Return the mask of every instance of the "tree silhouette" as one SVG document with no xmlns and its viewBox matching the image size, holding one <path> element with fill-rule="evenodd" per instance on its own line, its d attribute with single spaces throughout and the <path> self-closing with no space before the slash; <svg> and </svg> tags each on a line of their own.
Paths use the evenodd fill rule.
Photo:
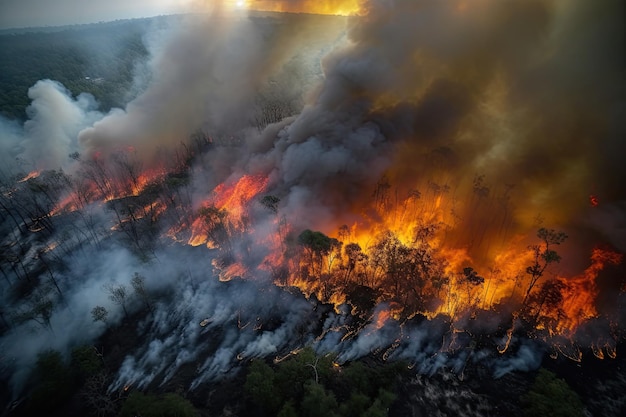
<svg viewBox="0 0 626 417">
<path fill-rule="evenodd" d="M 101 321 L 104 323 L 108 322 L 107 321 L 108 311 L 105 307 L 99 306 L 95 306 L 91 311 L 92 318 L 94 322 L 97 321 Z"/>
<path fill-rule="evenodd" d="M 565 233 L 556 231 L 553 229 L 540 228 L 536 234 L 542 241 L 540 244 L 530 245 L 529 250 L 533 252 L 534 259 L 532 264 L 526 268 L 526 273 L 531 277 L 522 304 L 526 305 L 529 296 L 534 287 L 539 279 L 543 276 L 545 271 L 550 264 L 560 262 L 561 256 L 551 247 L 563 243 L 568 237 Z"/>
<path fill-rule="evenodd" d="M 112 284 L 108 284 L 103 287 L 109 294 L 109 299 L 122 307 L 125 317 L 128 318 L 128 312 L 126 306 L 127 299 L 128 293 L 126 286 L 122 285 L 116 286 Z"/>
</svg>

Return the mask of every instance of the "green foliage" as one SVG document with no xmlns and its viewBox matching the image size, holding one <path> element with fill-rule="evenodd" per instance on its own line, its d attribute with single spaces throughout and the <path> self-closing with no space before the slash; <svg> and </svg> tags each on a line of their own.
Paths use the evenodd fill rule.
<svg viewBox="0 0 626 417">
<path fill-rule="evenodd" d="M 539 372 L 529 392 L 523 395 L 521 399 L 526 416 L 532 417 L 581 417 L 584 415 L 583 410 L 583 405 L 576 392 L 572 390 L 564 380 L 558 379 L 554 373 L 542 368 Z"/>
<path fill-rule="evenodd" d="M 400 364 L 389 364 L 384 366 L 368 367 L 359 362 L 354 362 L 344 367 L 335 366 L 332 356 L 317 356 L 311 348 L 305 348 L 298 353 L 272 367 L 261 361 L 252 361 L 245 385 L 246 392 L 256 406 L 260 407 L 261 415 L 298 416 L 334 416 L 338 417 L 387 416 L 388 410 L 397 397 L 388 390 L 394 387 L 397 377 L 405 367 Z"/>
<path fill-rule="evenodd" d="M 379 392 L 378 396 L 373 403 L 367 410 L 363 415 L 363 417 L 387 417 L 389 408 L 396 398 L 396 395 L 386 390 L 381 388 Z"/>
<path fill-rule="evenodd" d="M 43 31 L 0 35 L 0 114 L 13 119 L 25 119 L 26 114 L 25 110 L 30 101 L 27 95 L 28 89 L 41 79 L 51 79 L 61 82 L 74 96 L 86 91 L 95 96 L 104 112 L 113 107 L 123 107 L 129 98 L 128 93 L 134 78 L 134 69 L 138 61 L 146 58 L 149 54 L 143 43 L 142 37 L 146 27 L 144 21 L 130 21 L 123 23 L 113 23 L 83 26 L 45 33 Z"/>
<path fill-rule="evenodd" d="M 321 232 L 317 231 L 312 231 L 306 228 L 298 237 L 298 243 L 308 249 L 317 254 L 327 254 L 331 250 L 332 244 L 334 239 L 327 236 Z"/>
<path fill-rule="evenodd" d="M 103 365 L 101 358 L 98 355 L 94 347 L 87 345 L 74 348 L 71 355 L 71 363 L 72 369 L 80 375 L 85 377 L 93 375 L 97 373 L 102 369 Z"/>
<path fill-rule="evenodd" d="M 280 198 L 277 197 L 272 195 L 266 195 L 261 199 L 260 203 L 274 213 L 278 213 L 278 205 L 280 202 Z"/>
<path fill-rule="evenodd" d="M 277 416 L 280 417 L 299 417 L 299 415 L 294 405 L 293 401 L 288 401 L 288 402 L 284 404 Z"/>
<path fill-rule="evenodd" d="M 282 396 L 275 386 L 276 375 L 273 369 L 259 359 L 252 362 L 244 387 L 246 393 L 251 397 L 255 404 L 261 407 L 267 414 L 274 414 L 278 409 L 282 401 Z"/>
<path fill-rule="evenodd" d="M 360 362 L 354 362 L 345 368 L 344 373 L 344 377 L 355 391 L 362 393 L 368 396 L 372 396 L 376 392 L 374 371 L 364 365 Z"/>
<path fill-rule="evenodd" d="M 338 408 L 337 402 L 333 393 L 328 391 L 320 384 L 313 382 L 308 382 L 305 386 L 305 393 L 301 407 L 301 415 L 305 417 L 333 416 L 338 416 L 335 412 Z"/>
<path fill-rule="evenodd" d="M 152 394 L 146 394 L 135 391 L 129 395 L 123 405 L 119 417 L 133 417 L 139 415 L 143 417 L 194 417 L 198 415 L 197 411 L 189 401 L 177 394 L 171 393 L 166 394 L 160 397 Z"/>
<path fill-rule="evenodd" d="M 73 393 L 74 387 L 72 373 L 70 369 L 64 362 L 59 352 L 51 350 L 39 354 L 33 376 L 36 383 L 27 406 L 29 412 L 34 413 L 48 412 L 56 409 L 65 404 Z"/>
<path fill-rule="evenodd" d="M 299 402 L 304 394 L 304 386 L 306 382 L 315 379 L 314 369 L 306 364 L 315 363 L 315 353 L 310 349 L 306 349 L 288 360 L 281 362 L 278 369 L 276 377 L 277 388 L 286 398 L 290 398 Z"/>
<path fill-rule="evenodd" d="M 366 395 L 361 392 L 357 391 L 353 391 L 348 400 L 341 405 L 340 410 L 340 415 L 347 417 L 361 417 L 366 411 L 371 403 L 371 399 Z"/>
</svg>

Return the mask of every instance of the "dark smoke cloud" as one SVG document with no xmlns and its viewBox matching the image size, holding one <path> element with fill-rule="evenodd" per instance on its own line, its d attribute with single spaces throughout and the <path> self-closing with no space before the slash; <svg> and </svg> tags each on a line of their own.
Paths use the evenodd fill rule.
<svg viewBox="0 0 626 417">
<path fill-rule="evenodd" d="M 73 100 L 58 84 L 43 80 L 31 89 L 30 121 L 21 130 L 3 122 L 8 133 L 1 147 L 42 168 L 57 168 L 78 143 L 87 154 L 114 152 L 119 147 L 133 146 L 148 160 L 161 148 L 172 149 L 199 129 L 219 136 L 236 133 L 244 144 L 211 152 L 193 170 L 195 193 L 205 195 L 216 183 L 248 173 L 264 173 L 270 177 L 269 191 L 281 197 L 280 209 L 296 228 L 322 228 L 350 222 L 383 173 L 407 188 L 429 168 L 424 156 L 435 150 L 445 158 L 448 176 L 468 188 L 475 173 L 483 173 L 496 181 L 517 183 L 518 223 L 528 222 L 539 211 L 562 224 L 578 221 L 592 191 L 611 204 L 587 222 L 613 242 L 623 242 L 623 150 L 624 124 L 620 116 L 624 109 L 623 6 L 620 1 L 481 0 L 476 1 L 374 0 L 364 3 L 363 16 L 349 20 L 349 42 L 340 45 L 323 59 L 324 80 L 298 115 L 267 127 L 260 135 L 251 121 L 253 95 L 289 59 L 290 35 L 299 29 L 295 25 L 262 40 L 246 18 L 222 19 L 220 7 L 207 21 L 203 16 L 184 23 L 153 50 L 151 83 L 136 100 L 93 123 L 93 104 L 85 95 Z M 421 372 L 433 373 L 445 366 L 460 372 L 468 361 L 487 359 L 486 352 L 471 352 L 461 335 L 456 355 L 440 353 L 451 331 L 449 323 L 403 326 L 391 319 L 380 328 L 373 320 L 355 336 L 344 339 L 352 323 L 347 311 L 323 315 L 304 299 L 273 288 L 262 281 L 217 283 L 210 262 L 212 255 L 188 256 L 168 246 L 156 251 L 156 260 L 141 264 L 128 251 L 111 248 L 78 256 L 64 277 L 70 283 L 79 275 L 82 283 L 68 288 L 67 305 L 53 311 L 52 326 L 66 330 L 55 339 L 26 325 L 11 329 L 0 342 L 4 356 L 9 358 L 17 393 L 37 352 L 46 348 L 66 349 L 102 333 L 104 327 L 93 323 L 88 311 L 97 304 L 110 308 L 112 324 L 120 322 L 123 311 L 109 300 L 101 286 L 110 282 L 127 285 L 135 270 L 146 276 L 150 291 L 171 291 L 172 299 L 164 298 L 139 328 L 146 343 L 126 357 L 112 390 L 131 383 L 140 387 L 169 380 L 182 366 L 198 363 L 192 387 L 217 378 L 241 360 L 283 353 L 312 342 L 320 353 L 336 352 L 340 361 L 348 361 L 395 346 L 389 356 L 414 363 Z M 496 376 L 536 367 L 541 354 L 533 344 L 514 343 L 513 354 L 490 362 Z M 103 229 L 110 227 L 110 213 L 98 216 Z M 323 320 L 321 335 L 313 341 L 317 321 Z M 273 230 L 271 225 L 261 224 L 257 233 Z"/>
<path fill-rule="evenodd" d="M 425 173 L 419 162 L 431 150 L 446 147 L 451 149 L 457 162 L 449 177 L 466 187 L 477 172 L 500 183 L 516 183 L 518 221 L 528 226 L 539 212 L 550 222 L 560 224 L 577 221 L 588 205 L 588 195 L 594 191 L 610 199 L 624 198 L 617 190 L 616 178 L 621 178 L 623 170 L 613 163 L 605 164 L 622 145 L 616 140 L 624 125 L 613 116 L 623 107 L 623 55 L 619 48 L 624 38 L 617 36 L 622 25 L 619 2 L 508 1 L 451 2 L 399 1 L 368 1 L 364 18 L 354 18 L 349 31 L 350 44 L 333 52 L 324 60 L 325 80 L 318 94 L 304 112 L 277 136 L 267 138 L 275 147 L 261 158 L 275 160 L 276 191 L 285 194 L 287 211 L 302 214 L 306 207 L 320 207 L 306 219 L 314 224 L 321 212 L 324 220 L 345 211 L 346 200 L 368 199 L 372 184 L 386 168 L 400 184 Z M 402 149 L 398 155 L 392 149 Z"/>
<path fill-rule="evenodd" d="M 270 176 L 270 191 L 282 198 L 280 210 L 289 218 L 295 229 L 318 228 L 327 231 L 358 216 L 352 208 L 366 206 L 371 200 L 373 186 L 385 172 L 398 184 L 407 187 L 431 174 L 433 150 L 445 160 L 445 180 L 468 192 L 476 174 L 483 174 L 500 186 L 515 184 L 514 204 L 517 229 L 530 233 L 540 212 L 546 224 L 567 228 L 587 224 L 596 231 L 579 231 L 582 241 L 601 234 L 620 248 L 622 239 L 620 209 L 589 213 L 589 193 L 601 194 L 608 208 L 614 200 L 616 209 L 625 197 L 614 179 L 623 175 L 623 168 L 604 163 L 613 159 L 606 150 L 621 148 L 615 139 L 624 126 L 614 115 L 623 107 L 623 37 L 617 36 L 623 26 L 620 2 L 510 1 L 446 2 L 442 1 L 367 1 L 364 16 L 352 19 L 348 33 L 349 43 L 335 49 L 322 61 L 326 79 L 300 115 L 268 130 L 259 138 L 250 139 L 243 155 L 231 155 L 232 165 L 242 172 L 262 172 Z M 393 333 L 363 331 L 342 353 L 346 360 L 385 346 Z M 524 346 L 511 369 L 532 369 L 542 354 Z M 506 372 L 506 366 L 497 364 L 499 376 Z M 584 243 L 579 250 L 587 255 L 590 248 Z M 208 164 L 219 163 L 209 155 Z M 328 333 L 333 342 L 340 338 Z"/>
<path fill-rule="evenodd" d="M 577 221 L 585 211 L 588 195 L 597 183 L 598 191 L 615 200 L 623 199 L 607 176 L 615 175 L 617 168 L 599 169 L 623 127 L 613 114 L 623 105 L 623 96 L 613 91 L 623 88 L 622 69 L 613 54 L 614 37 L 623 22 L 610 16 L 619 15 L 619 2 L 501 1 L 456 2 L 375 0 L 365 3 L 364 16 L 350 20 L 349 42 L 338 47 L 323 60 L 324 81 L 298 116 L 269 127 L 261 136 L 247 132 L 243 147 L 206 155 L 201 172 L 219 172 L 223 178 L 261 172 L 270 176 L 269 190 L 282 198 L 280 210 L 297 227 L 321 228 L 346 222 L 353 207 L 370 198 L 372 187 L 385 171 L 403 186 L 426 172 L 423 155 L 438 149 L 448 160 L 448 176 L 468 188 L 476 172 L 498 181 L 518 183 L 518 223 L 527 225 L 538 211 L 560 224 Z M 467 335 L 458 335 L 445 322 L 403 327 L 392 319 L 379 326 L 375 321 L 375 317 L 356 336 L 345 338 L 351 324 L 348 314 L 330 313 L 315 344 L 318 353 L 336 352 L 340 361 L 349 361 L 371 353 L 390 351 L 390 357 L 412 361 L 422 373 L 435 373 L 444 366 L 461 373 L 468 361 L 488 360 L 497 378 L 511 371 L 535 369 L 543 354 L 536 345 L 512 341 L 511 354 L 491 361 L 485 352 L 472 352 Z M 291 333 L 309 309 L 304 305 L 283 312 L 285 322 L 269 332 L 249 333 L 226 326 L 224 319 L 216 321 L 224 328 L 219 346 L 200 365 L 194 386 L 228 369 L 239 355 L 250 357 L 288 349 L 291 343 L 277 342 Z M 166 336 L 127 361 L 117 385 L 133 379 L 147 383 L 166 370 L 152 360 L 169 342 Z M 186 346 L 174 364 L 202 356 Z M 222 301 L 229 314 L 236 312 L 236 306 Z M 259 311 L 252 299 L 243 310 Z M 455 346 L 454 353 L 442 353 L 443 348 Z M 217 315 L 207 310 L 207 318 Z"/>
</svg>

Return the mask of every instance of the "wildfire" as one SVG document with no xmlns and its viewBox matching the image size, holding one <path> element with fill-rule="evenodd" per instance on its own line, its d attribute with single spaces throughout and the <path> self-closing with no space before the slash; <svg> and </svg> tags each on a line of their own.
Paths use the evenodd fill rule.
<svg viewBox="0 0 626 417">
<path fill-rule="evenodd" d="M 258 0 L 256 1 L 237 1 L 236 5 L 240 8 L 244 7 L 252 10 L 274 12 L 303 13 L 346 16 L 360 14 L 362 0 L 304 0 L 296 1 L 274 0 Z"/>
<path fill-rule="evenodd" d="M 220 247 L 220 239 L 227 238 L 229 227 L 242 231 L 245 227 L 248 204 L 257 196 L 264 191 L 269 181 L 267 177 L 260 175 L 244 175 L 236 180 L 230 185 L 224 183 L 217 186 L 213 191 L 213 197 L 204 202 L 197 216 L 192 225 L 192 235 L 188 243 L 193 246 L 198 246 L 206 243 L 210 247 Z"/>
<path fill-rule="evenodd" d="M 40 176 L 41 172 L 40 170 L 36 170 L 29 172 L 27 175 L 17 182 L 26 182 L 29 180 L 34 179 Z"/>
<path fill-rule="evenodd" d="M 50 216 L 54 216 L 58 215 L 63 212 L 69 212 L 74 211 L 79 208 L 75 203 L 76 199 L 76 195 L 74 193 L 70 193 L 58 203 L 56 205 L 53 209 L 49 214 Z"/>
<path fill-rule="evenodd" d="M 339 314 L 342 305 L 355 302 L 349 293 L 355 285 L 371 288 L 374 304 L 388 303 L 389 308 L 379 310 L 372 319 L 372 327 L 379 330 L 389 320 L 406 320 L 421 314 L 431 319 L 441 315 L 449 317 L 452 323 L 475 318 L 479 311 L 496 311 L 501 304 L 513 303 L 519 306 L 499 350 L 505 353 L 511 341 L 516 321 L 523 320 L 533 323 L 537 331 L 553 336 L 572 337 L 581 324 L 598 316 L 595 303 L 598 292 L 595 281 L 600 271 L 607 265 L 620 263 L 623 255 L 595 248 L 591 256 L 591 264 L 581 275 L 573 277 L 541 277 L 550 273 L 538 263 L 540 251 L 548 251 L 548 240 L 533 245 L 529 236 L 515 229 L 516 221 L 508 204 L 510 187 L 492 192 L 481 177 L 475 177 L 471 183 L 453 187 L 445 177 L 426 179 L 406 187 L 394 187 L 386 176 L 376 186 L 371 199 L 360 205 L 351 225 L 328 225 L 335 233 L 312 235 L 321 241 L 304 241 L 279 211 L 279 199 L 273 196 L 267 207 L 276 214 L 263 233 L 254 232 L 251 207 L 268 191 L 269 177 L 259 174 L 247 174 L 233 177 L 217 185 L 191 218 L 183 218 L 165 234 L 194 246 L 203 245 L 220 251 L 213 264 L 221 281 L 251 277 L 256 270 L 262 270 L 272 276 L 276 284 L 298 287 L 304 294 L 332 304 Z M 113 230 L 125 230 L 126 224 L 142 219 L 155 223 L 169 209 L 165 200 L 140 200 L 151 185 L 163 180 L 167 175 L 164 169 L 136 169 L 133 160 L 126 154 L 118 158 L 118 165 L 127 169 L 105 181 L 93 173 L 110 172 L 99 160 L 89 165 L 92 179 L 61 199 L 50 215 L 74 210 L 99 197 L 105 200 L 122 202 L 131 197 L 124 207 L 130 214 L 120 217 Z M 265 249 L 264 258 L 257 265 L 232 245 L 245 236 L 254 236 L 255 244 Z M 569 357 L 578 358 L 578 351 L 562 342 L 555 350 Z M 593 350 L 598 358 L 611 350 L 598 342 Z M 189 239 L 179 239 L 186 227 L 190 229 Z M 532 282 L 531 269 L 539 279 L 536 286 Z"/>
<path fill-rule="evenodd" d="M 342 304 L 353 302 L 347 294 L 352 285 L 366 286 L 376 291 L 376 302 L 395 306 L 379 311 L 372 320 L 374 328 L 381 328 L 387 320 L 403 320 L 421 314 L 431 318 L 441 315 L 449 316 L 453 322 L 476 317 L 479 310 L 494 311 L 501 304 L 513 303 L 519 306 L 499 350 L 504 353 L 509 346 L 518 318 L 533 323 L 537 330 L 552 336 L 561 335 L 571 337 L 582 323 L 597 316 L 595 305 L 597 290 L 595 283 L 598 273 L 607 265 L 621 262 L 621 254 L 595 249 L 591 256 L 591 265 L 579 276 L 549 278 L 547 267 L 536 266 L 534 278 L 539 281 L 535 287 L 529 270 L 541 252 L 548 251 L 549 240 L 534 245 L 527 235 L 509 230 L 513 222 L 506 200 L 506 191 L 485 201 L 488 191 L 482 177 L 474 179 L 464 206 L 449 194 L 450 187 L 430 180 L 414 186 L 402 199 L 385 178 L 379 182 L 368 207 L 361 208 L 359 219 L 350 226 L 344 225 L 328 236 L 312 233 L 302 238 L 278 214 L 273 223 L 273 232 L 258 237 L 257 245 L 267 248 L 267 254 L 258 267 L 270 273 L 277 285 L 297 286 L 304 294 L 334 305 L 338 313 Z M 229 227 L 241 234 L 250 203 L 267 189 L 267 177 L 244 175 L 238 179 L 218 185 L 204 207 L 210 209 L 208 224 L 220 227 Z M 207 217 L 200 214 L 193 226 L 194 232 L 190 244 L 221 247 L 215 229 L 207 231 Z M 221 280 L 250 274 L 250 267 L 238 258 L 219 267 Z M 578 357 L 578 350 L 570 351 L 563 342 L 557 350 L 570 357 Z M 293 243 L 285 243 L 290 235 Z"/>
<path fill-rule="evenodd" d="M 597 311 L 595 307 L 595 302 L 598 292 L 596 281 L 598 274 L 608 265 L 619 265 L 622 261 L 623 255 L 607 250 L 597 248 L 592 251 L 591 260 L 591 265 L 586 269 L 582 275 L 570 279 L 564 278 L 558 278 L 562 282 L 564 288 L 562 292 L 563 299 L 561 319 L 557 328 L 557 332 L 561 334 L 572 334 L 582 322 L 591 318 L 597 317 Z"/>
<path fill-rule="evenodd" d="M 246 267 L 242 263 L 236 262 L 229 265 L 223 268 L 214 261 L 213 265 L 218 269 L 218 279 L 223 282 L 227 282 L 234 278 L 241 277 L 245 277 L 248 275 L 248 271 Z"/>
<path fill-rule="evenodd" d="M 373 323 L 375 328 L 380 330 L 391 317 L 391 313 L 390 309 L 381 309 L 375 316 L 374 323 Z"/>
</svg>

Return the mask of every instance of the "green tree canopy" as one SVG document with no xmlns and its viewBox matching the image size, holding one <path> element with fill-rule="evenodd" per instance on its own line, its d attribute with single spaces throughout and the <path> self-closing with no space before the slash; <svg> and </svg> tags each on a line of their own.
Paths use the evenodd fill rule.
<svg viewBox="0 0 626 417">
<path fill-rule="evenodd" d="M 569 386 L 564 380 L 558 379 L 554 373 L 542 368 L 539 372 L 532 386 L 529 391 L 520 398 L 524 406 L 525 414 L 530 417 L 584 417 L 583 405 L 578 395 Z"/>
</svg>

